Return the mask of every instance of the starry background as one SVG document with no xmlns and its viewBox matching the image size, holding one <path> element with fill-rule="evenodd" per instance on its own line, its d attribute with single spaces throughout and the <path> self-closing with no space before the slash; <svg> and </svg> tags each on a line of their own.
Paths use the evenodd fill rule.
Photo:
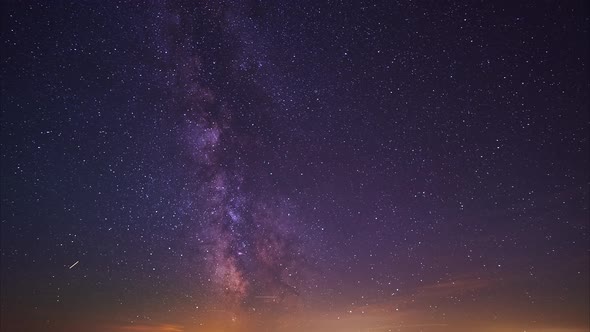
<svg viewBox="0 0 590 332">
<path fill-rule="evenodd" d="M 2 3 L 1 130 L 1 331 L 315 331 L 589 331 L 589 145 L 588 4 L 584 1 L 401 1 L 235 1 L 128 1 L 10 1 Z"/>
</svg>

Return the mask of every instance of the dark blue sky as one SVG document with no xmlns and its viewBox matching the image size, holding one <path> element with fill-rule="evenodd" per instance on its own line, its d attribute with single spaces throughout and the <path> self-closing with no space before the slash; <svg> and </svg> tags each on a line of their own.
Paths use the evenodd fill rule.
<svg viewBox="0 0 590 332">
<path fill-rule="evenodd" d="M 588 6 L 584 1 L 436 2 L 249 1 L 55 2 L 3 2 L 2 7 L 1 311 L 3 331 L 301 331 L 470 331 L 487 328 L 491 331 L 545 331 L 549 330 L 588 331 L 589 125 Z"/>
</svg>

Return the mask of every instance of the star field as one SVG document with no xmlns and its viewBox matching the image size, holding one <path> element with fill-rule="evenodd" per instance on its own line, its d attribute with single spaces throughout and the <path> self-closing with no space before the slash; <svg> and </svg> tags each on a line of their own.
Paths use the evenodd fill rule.
<svg viewBox="0 0 590 332">
<path fill-rule="evenodd" d="M 391 1 L 170 1 L 6 2 L 2 4 L 1 109 L 1 331 L 200 331 L 204 332 L 445 331 L 589 331 L 589 144 L 588 5 L 583 1 L 437 2 Z"/>
</svg>

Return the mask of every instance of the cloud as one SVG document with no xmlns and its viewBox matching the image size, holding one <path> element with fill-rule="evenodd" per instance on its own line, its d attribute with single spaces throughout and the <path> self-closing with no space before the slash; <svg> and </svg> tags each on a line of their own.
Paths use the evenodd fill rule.
<svg viewBox="0 0 590 332">
<path fill-rule="evenodd" d="M 129 325 L 124 325 L 116 327 L 114 331 L 121 332 L 184 332 L 184 327 L 179 325 L 167 324 L 127 324 Z"/>
</svg>

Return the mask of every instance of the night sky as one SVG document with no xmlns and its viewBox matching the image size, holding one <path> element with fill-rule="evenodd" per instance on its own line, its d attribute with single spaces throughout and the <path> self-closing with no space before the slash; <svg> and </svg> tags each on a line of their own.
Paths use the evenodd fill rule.
<svg viewBox="0 0 590 332">
<path fill-rule="evenodd" d="M 176 332 L 472 332 L 589 332 L 589 215 L 590 145 L 589 6 L 587 1 L 258 1 L 7 1 L 1 9 L 1 331 Z"/>
</svg>

